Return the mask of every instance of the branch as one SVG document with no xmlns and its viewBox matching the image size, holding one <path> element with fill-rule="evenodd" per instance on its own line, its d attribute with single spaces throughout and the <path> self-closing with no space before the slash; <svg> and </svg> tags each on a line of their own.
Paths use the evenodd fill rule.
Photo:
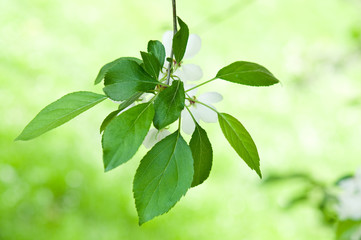
<svg viewBox="0 0 361 240">
<path fill-rule="evenodd" d="M 173 18 L 173 38 L 177 31 L 177 22 L 176 5 L 176 0 L 172 0 Z M 173 42 L 172 40 L 172 45 L 170 57 L 171 61 L 169 63 L 167 71 L 167 79 L 166 83 L 169 85 L 171 75 L 171 71 L 173 64 Z"/>
</svg>

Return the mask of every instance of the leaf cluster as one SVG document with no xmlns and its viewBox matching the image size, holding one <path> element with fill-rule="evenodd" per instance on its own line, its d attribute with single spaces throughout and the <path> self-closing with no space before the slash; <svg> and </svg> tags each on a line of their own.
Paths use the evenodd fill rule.
<svg viewBox="0 0 361 240">
<path fill-rule="evenodd" d="M 174 75 L 174 69 L 167 69 L 163 67 L 166 59 L 166 52 L 162 43 L 156 40 L 148 41 L 147 51 L 140 51 L 141 58 L 129 57 L 122 57 L 104 65 L 100 70 L 95 80 L 95 84 L 104 83 L 103 91 L 105 95 L 84 91 L 71 93 L 45 107 L 25 128 L 16 140 L 29 140 L 59 126 L 106 99 L 119 102 L 118 108 L 110 113 L 101 124 L 100 131 L 102 135 L 103 161 L 105 171 L 111 170 L 130 160 L 138 150 L 148 133 L 152 125 L 159 130 L 165 129 L 178 120 L 179 125 L 177 130 L 157 143 L 142 159 L 135 175 L 133 186 L 135 202 L 141 224 L 169 211 L 191 187 L 197 186 L 207 179 L 211 170 L 213 158 L 212 146 L 206 131 L 195 121 L 195 129 L 188 144 L 182 137 L 180 127 L 182 111 L 187 110 L 185 103 L 187 96 L 183 82 Z M 237 119 L 226 113 L 221 113 L 213 109 L 217 113 L 220 127 L 226 139 L 245 163 L 261 177 L 260 160 L 257 148 L 249 133 Z M 221 69 L 212 80 L 219 79 L 234 83 L 252 86 L 269 86 L 279 82 L 266 68 L 258 64 L 242 61 L 237 61 Z M 186 24 L 178 17 L 180 29 L 173 38 L 173 50 L 175 59 L 170 55 L 170 61 L 175 61 L 179 66 L 182 62 L 187 46 L 189 35 L 189 30 Z M 171 70 L 171 85 L 168 85 L 169 79 L 165 79 Z"/>
</svg>

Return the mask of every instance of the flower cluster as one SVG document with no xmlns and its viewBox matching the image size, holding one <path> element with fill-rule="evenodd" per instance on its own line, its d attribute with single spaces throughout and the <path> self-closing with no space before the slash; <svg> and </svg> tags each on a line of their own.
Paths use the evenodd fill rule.
<svg viewBox="0 0 361 240">
<path fill-rule="evenodd" d="M 223 99 L 222 95 L 216 92 L 208 92 L 198 95 L 195 87 L 194 82 L 200 80 L 203 76 L 203 72 L 200 66 L 193 64 L 183 64 L 183 61 L 179 63 L 175 62 L 172 77 L 170 80 L 170 84 L 173 79 L 180 79 L 184 84 L 184 88 L 186 92 L 186 108 L 181 112 L 182 125 L 182 129 L 184 133 L 191 135 L 195 128 L 195 121 L 198 122 L 201 120 L 208 123 L 212 123 L 217 122 L 217 113 L 210 108 L 216 109 L 212 104 L 219 102 Z M 200 51 L 201 45 L 201 38 L 195 34 L 190 34 L 185 52 L 184 59 L 191 59 Z M 143 143 L 146 148 L 151 148 L 158 142 L 170 134 L 170 132 L 166 129 L 159 130 L 155 129 L 150 130 Z M 166 51 L 166 56 L 170 56 L 172 45 L 173 31 L 168 31 L 163 35 L 162 42 Z M 159 77 L 160 80 L 165 79 L 167 75 L 166 69 L 168 65 L 168 61 L 165 61 L 164 70 Z"/>
<path fill-rule="evenodd" d="M 342 190 L 338 197 L 338 201 L 339 203 L 337 207 L 337 211 L 340 219 L 343 220 L 349 219 L 352 220 L 361 220 L 361 169 L 359 169 L 354 177 L 345 179 L 340 182 L 340 186 Z"/>
</svg>

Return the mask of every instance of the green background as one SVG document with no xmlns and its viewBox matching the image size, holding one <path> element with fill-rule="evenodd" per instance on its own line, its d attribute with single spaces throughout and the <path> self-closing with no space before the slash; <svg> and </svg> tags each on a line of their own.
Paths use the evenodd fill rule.
<svg viewBox="0 0 361 240">
<path fill-rule="evenodd" d="M 164 31 L 171 29 L 171 1 L 79 0 L 0 0 L 0 239 L 233 239 L 254 240 L 275 239 L 280 240 L 333 239 L 333 228 L 322 223 L 321 216 L 312 204 L 289 209 L 282 208 L 291 195 L 300 191 L 299 184 L 292 182 L 266 187 L 228 145 L 217 124 L 201 124 L 209 133 L 214 151 L 214 162 L 210 178 L 202 185 L 190 190 L 169 213 L 139 227 L 131 187 L 134 174 L 141 157 L 146 151 L 143 147 L 131 161 L 107 173 L 103 172 L 99 128 L 103 118 L 118 106 L 110 101 L 105 101 L 64 126 L 29 142 L 17 142 L 13 141 L 27 123 L 46 105 L 67 93 L 80 90 L 101 91 L 101 86 L 92 86 L 100 66 L 121 56 L 139 56 L 139 50 L 145 51 L 148 39 L 161 39 Z M 238 85 L 219 80 L 205 86 L 201 91 L 219 91 L 225 98 L 216 108 L 237 117 L 251 133 L 259 149 L 262 173 L 266 177 L 274 173 L 303 172 L 329 184 L 344 174 L 351 173 L 360 165 L 361 113 L 361 2 L 354 0 L 279 0 L 235 1 L 184 0 L 178 2 L 178 14 L 189 26 L 191 33 L 198 33 L 203 40 L 200 54 L 186 62 L 202 65 L 205 80 L 212 78 L 220 68 L 236 60 L 252 61 L 264 65 L 280 79 L 282 84 L 266 88 L 255 88 Z"/>
</svg>

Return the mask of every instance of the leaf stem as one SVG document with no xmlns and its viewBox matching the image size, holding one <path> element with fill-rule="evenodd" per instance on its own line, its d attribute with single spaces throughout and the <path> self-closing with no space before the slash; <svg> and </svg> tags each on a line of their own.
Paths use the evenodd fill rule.
<svg viewBox="0 0 361 240">
<path fill-rule="evenodd" d="M 220 113 L 214 108 L 204 103 L 197 100 L 190 98 L 186 98 L 189 100 L 200 104 L 207 107 L 208 108 L 212 110 L 218 114 Z"/>
<path fill-rule="evenodd" d="M 177 31 L 177 22 L 176 5 L 176 0 L 172 0 L 173 18 L 173 38 Z M 173 63 L 173 42 L 172 40 L 172 45 L 171 52 L 170 56 L 171 60 L 169 63 L 167 71 L 167 83 L 169 86 L 169 83 L 171 75 L 171 71 Z"/>
<path fill-rule="evenodd" d="M 170 87 L 170 85 L 165 83 L 160 82 L 156 82 L 157 85 L 166 86 L 166 87 Z"/>
<path fill-rule="evenodd" d="M 185 106 L 187 110 L 192 118 L 195 124 L 197 124 L 197 122 L 194 116 L 190 110 L 188 106 Z"/>
<path fill-rule="evenodd" d="M 185 91 L 187 92 L 197 88 L 210 82 L 214 81 L 216 78 L 213 78 L 209 80 L 202 83 L 191 88 Z"/>
</svg>

